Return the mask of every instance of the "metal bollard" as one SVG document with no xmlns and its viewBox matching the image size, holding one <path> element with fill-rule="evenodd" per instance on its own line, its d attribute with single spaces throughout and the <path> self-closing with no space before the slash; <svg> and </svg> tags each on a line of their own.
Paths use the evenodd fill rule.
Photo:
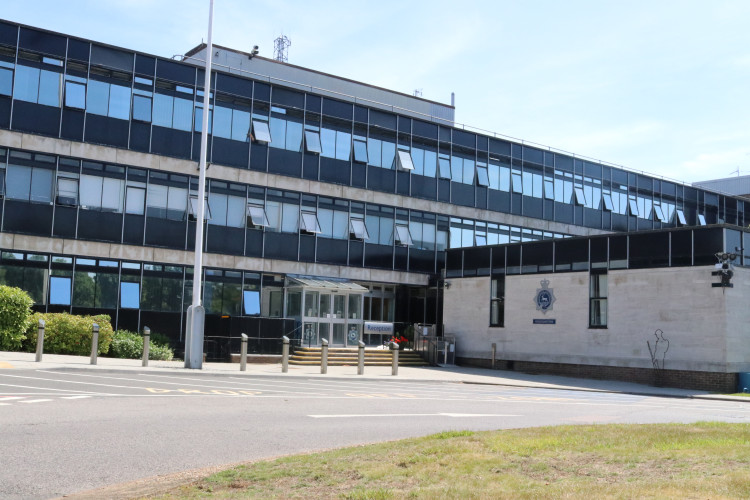
<svg viewBox="0 0 750 500">
<path fill-rule="evenodd" d="M 322 345 L 321 350 L 321 374 L 326 374 L 328 365 L 328 342 L 325 338 L 321 340 Z"/>
<path fill-rule="evenodd" d="M 357 375 L 363 375 L 364 373 L 365 350 L 365 344 L 363 341 L 359 341 L 358 346 L 358 370 Z"/>
<path fill-rule="evenodd" d="M 43 349 L 45 329 L 45 322 L 42 318 L 38 322 L 38 331 L 36 353 L 36 357 L 35 362 L 42 362 Z"/>
<path fill-rule="evenodd" d="M 286 336 L 282 336 L 283 345 L 282 348 L 282 373 L 287 373 L 288 371 L 289 356 L 290 344 L 290 339 Z"/>
<path fill-rule="evenodd" d="M 240 371 L 246 371 L 247 357 L 248 337 L 245 333 L 241 333 L 241 343 L 240 366 Z"/>
<path fill-rule="evenodd" d="M 92 343 L 91 356 L 90 365 L 97 365 L 98 346 L 99 326 L 97 323 L 93 323 L 92 328 Z"/>
<path fill-rule="evenodd" d="M 397 377 L 398 373 L 398 367 L 399 349 L 399 345 L 395 342 L 391 342 L 392 362 L 392 375 Z"/>
<path fill-rule="evenodd" d="M 496 343 L 492 343 L 491 346 L 492 351 L 491 368 L 493 369 L 495 368 L 496 358 L 496 350 L 497 348 Z"/>
<path fill-rule="evenodd" d="M 143 331 L 143 338 L 144 340 L 142 358 L 142 366 L 147 368 L 149 359 L 150 345 L 150 332 L 151 334 L 150 327 L 144 326 Z"/>
</svg>

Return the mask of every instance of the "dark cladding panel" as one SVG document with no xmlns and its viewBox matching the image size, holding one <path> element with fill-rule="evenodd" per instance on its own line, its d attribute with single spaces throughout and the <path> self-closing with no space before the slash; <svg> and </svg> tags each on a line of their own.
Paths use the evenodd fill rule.
<svg viewBox="0 0 750 500">
<path fill-rule="evenodd" d="M 90 48 L 90 43 L 85 41 L 73 39 L 69 39 L 68 44 L 68 58 L 84 62 L 88 62 L 89 58 Z"/>
<path fill-rule="evenodd" d="M 453 143 L 456 144 L 474 149 L 476 146 L 476 136 L 475 134 L 456 129 L 453 129 Z"/>
<path fill-rule="evenodd" d="M 375 125 L 381 127 L 393 130 L 396 130 L 397 123 L 396 116 L 391 114 L 372 109 L 370 111 L 370 121 L 371 125 Z"/>
<path fill-rule="evenodd" d="M 629 244 L 629 269 L 647 268 L 664 267 L 669 266 L 669 233 L 665 232 L 660 232 L 652 233 L 647 233 L 630 235 Z"/>
<path fill-rule="evenodd" d="M 180 82 L 190 86 L 195 86 L 195 67 L 176 63 L 165 59 L 159 59 L 157 63 L 156 76 L 171 81 Z"/>
<path fill-rule="evenodd" d="M 146 75 L 152 77 L 155 72 L 155 58 L 139 54 L 136 54 L 135 71 L 139 74 Z"/>
<path fill-rule="evenodd" d="M 341 118 L 347 120 L 352 120 L 353 110 L 353 105 L 351 104 L 327 98 L 323 98 L 323 114 L 326 115 Z"/>
<path fill-rule="evenodd" d="M 43 32 L 27 28 L 21 27 L 19 41 L 19 47 L 25 49 L 45 54 L 55 55 L 64 58 L 66 51 L 66 38 L 58 35 Z"/>
<path fill-rule="evenodd" d="M 425 122 L 418 120 L 413 120 L 412 131 L 413 134 L 419 136 L 428 138 L 437 139 L 438 137 L 438 126 L 434 124 Z"/>
<path fill-rule="evenodd" d="M 249 80 L 229 75 L 222 73 L 218 73 L 216 81 L 216 90 L 219 92 L 223 92 L 234 95 L 252 98 L 253 86 L 253 82 Z"/>
<path fill-rule="evenodd" d="M 12 46 L 16 45 L 18 37 L 18 26 L 10 24 L 4 22 L 0 22 L 0 44 Z"/>
<path fill-rule="evenodd" d="M 91 48 L 91 64 L 117 69 L 128 72 L 129 73 L 133 71 L 134 54 L 129 52 L 122 51 L 107 47 L 100 46 L 94 44 Z"/>
<path fill-rule="evenodd" d="M 265 83 L 255 82 L 254 87 L 254 92 L 253 99 L 266 102 L 270 102 L 270 95 L 271 89 L 270 85 Z"/>
<path fill-rule="evenodd" d="M 275 104 L 280 104 L 286 106 L 302 109 L 304 109 L 305 96 L 301 93 L 292 91 L 275 85 L 272 89 L 272 102 Z"/>
</svg>

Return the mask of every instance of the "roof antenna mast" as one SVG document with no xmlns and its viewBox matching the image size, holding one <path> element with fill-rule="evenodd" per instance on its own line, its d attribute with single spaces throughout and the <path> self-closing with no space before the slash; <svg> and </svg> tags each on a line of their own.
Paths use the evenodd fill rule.
<svg viewBox="0 0 750 500">
<path fill-rule="evenodd" d="M 288 63 L 288 48 L 291 44 L 291 40 L 283 34 L 274 40 L 274 59 L 279 62 Z"/>
</svg>

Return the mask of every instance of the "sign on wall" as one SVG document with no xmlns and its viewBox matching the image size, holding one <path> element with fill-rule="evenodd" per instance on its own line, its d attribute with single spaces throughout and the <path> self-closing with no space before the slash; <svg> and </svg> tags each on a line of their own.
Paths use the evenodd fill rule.
<svg viewBox="0 0 750 500">
<path fill-rule="evenodd" d="M 394 323 L 378 322 L 364 322 L 364 334 L 378 334 L 393 335 L 394 329 Z"/>
<path fill-rule="evenodd" d="M 540 281 L 542 288 L 537 289 L 534 299 L 537 310 L 545 314 L 549 311 L 553 309 L 553 305 L 556 299 L 552 288 L 549 288 L 550 280 L 544 279 Z"/>
</svg>

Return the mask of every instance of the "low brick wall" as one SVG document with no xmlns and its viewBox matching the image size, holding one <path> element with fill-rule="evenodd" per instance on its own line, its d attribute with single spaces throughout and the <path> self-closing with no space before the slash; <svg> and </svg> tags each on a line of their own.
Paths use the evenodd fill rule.
<svg viewBox="0 0 750 500">
<path fill-rule="evenodd" d="M 514 371 L 533 374 L 544 374 L 593 379 L 614 380 L 657 386 L 699 390 L 724 393 L 736 393 L 738 379 L 737 373 L 704 372 L 680 370 L 663 370 L 657 371 L 652 369 L 555 363 L 548 363 L 497 359 L 495 363 L 495 369 Z M 490 359 L 471 358 L 463 358 L 459 357 L 455 360 L 458 365 L 491 368 L 492 364 Z"/>
</svg>

